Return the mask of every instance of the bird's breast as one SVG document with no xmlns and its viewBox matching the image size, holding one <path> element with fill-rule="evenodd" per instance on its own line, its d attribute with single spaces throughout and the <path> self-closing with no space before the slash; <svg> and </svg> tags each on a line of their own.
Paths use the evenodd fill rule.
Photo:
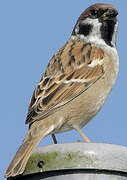
<svg viewBox="0 0 127 180">
<path fill-rule="evenodd" d="M 110 56 L 106 55 L 104 59 L 104 65 L 103 63 L 104 71 L 104 75 L 98 80 L 90 87 L 80 95 L 70 102 L 63 107 L 61 111 L 60 116 L 58 115 L 58 117 L 63 119 L 63 123 L 61 127 L 60 128 L 56 130 L 56 132 L 60 132 L 67 131 L 73 129 L 73 126 L 77 125 L 81 127 L 85 126 L 98 112 L 104 104 L 116 80 L 117 76 L 116 68 L 114 64 L 114 61 Z M 58 113 L 59 115 L 59 112 L 57 112 Z"/>
</svg>

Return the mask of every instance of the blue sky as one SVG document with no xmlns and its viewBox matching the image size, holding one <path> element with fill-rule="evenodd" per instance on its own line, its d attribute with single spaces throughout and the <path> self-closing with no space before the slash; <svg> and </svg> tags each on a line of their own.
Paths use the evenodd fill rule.
<svg viewBox="0 0 127 180">
<path fill-rule="evenodd" d="M 68 39 L 79 15 L 90 5 L 94 3 L 107 3 L 114 4 L 119 12 L 119 29 L 117 41 L 117 47 L 120 58 L 120 69 L 118 79 L 114 88 L 103 108 L 100 112 L 83 130 L 91 141 L 118 144 L 126 146 L 127 144 L 127 117 L 126 119 L 127 104 L 126 100 L 127 96 L 126 92 L 127 92 L 126 78 L 127 74 L 127 60 L 124 58 L 127 50 L 126 39 L 127 39 L 126 32 L 126 7 L 127 3 L 126 1 L 112 0 L 86 0 L 70 1 L 66 0 L 62 1 L 56 0 L 44 0 L 46 1 L 38 0 L 10 0 L 1 0 L 0 3 L 0 77 L 1 86 L 0 91 L 0 109 L 1 113 L 0 140 L 1 145 L 0 150 L 0 179 L 3 180 L 3 174 L 9 163 L 22 141 L 27 131 L 27 125 L 25 125 L 25 121 L 28 105 L 34 89 L 39 81 L 44 70 L 48 62 L 52 56 Z M 74 131 L 56 135 L 59 143 L 74 142 L 79 139 L 82 140 L 79 134 Z M 42 146 L 53 143 L 51 137 L 47 137 L 38 145 Z"/>
</svg>

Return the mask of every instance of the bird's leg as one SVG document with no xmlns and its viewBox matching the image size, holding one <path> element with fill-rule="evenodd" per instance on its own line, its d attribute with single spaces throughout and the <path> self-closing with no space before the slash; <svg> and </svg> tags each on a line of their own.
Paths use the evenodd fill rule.
<svg viewBox="0 0 127 180">
<path fill-rule="evenodd" d="M 52 137 L 54 144 L 57 144 L 57 140 L 54 133 L 53 135 L 52 133 Z"/>
<path fill-rule="evenodd" d="M 91 142 L 87 137 L 82 131 L 79 127 L 78 128 L 77 126 L 73 128 L 78 131 L 81 136 L 82 136 L 86 143 L 87 141 L 87 143 Z"/>
</svg>

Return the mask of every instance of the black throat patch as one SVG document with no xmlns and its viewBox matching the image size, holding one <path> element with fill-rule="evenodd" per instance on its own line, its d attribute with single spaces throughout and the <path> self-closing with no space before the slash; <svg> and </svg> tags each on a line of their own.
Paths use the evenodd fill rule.
<svg viewBox="0 0 127 180">
<path fill-rule="evenodd" d="M 106 42 L 106 44 L 112 47 L 113 47 L 112 42 L 111 44 L 113 35 L 116 22 L 111 20 L 106 20 L 108 21 L 103 21 L 102 24 L 100 31 L 101 31 L 101 35 L 102 39 Z"/>
</svg>

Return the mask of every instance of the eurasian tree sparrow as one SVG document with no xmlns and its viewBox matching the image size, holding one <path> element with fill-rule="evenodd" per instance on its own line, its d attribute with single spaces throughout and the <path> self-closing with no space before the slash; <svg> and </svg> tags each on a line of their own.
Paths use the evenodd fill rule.
<svg viewBox="0 0 127 180">
<path fill-rule="evenodd" d="M 5 173 L 5 177 L 15 176 L 23 173 L 27 162 L 34 147 L 38 144 L 41 139 L 50 134 L 54 136 L 54 134 L 74 129 L 76 129 L 87 142 L 89 142 L 88 138 L 83 133 L 80 128 L 84 127 L 98 112 L 102 107 L 114 84 L 117 76 L 119 65 L 119 60 L 116 48 L 116 38 L 118 23 L 116 17 L 118 13 L 114 6 L 106 4 L 95 4 L 86 9 L 80 16 L 74 28 L 70 38 L 63 47 L 59 49 L 51 59 L 38 85 L 34 92 L 29 106 L 26 124 L 29 124 L 29 130 L 22 144 L 19 148 L 16 154 Z"/>
</svg>

